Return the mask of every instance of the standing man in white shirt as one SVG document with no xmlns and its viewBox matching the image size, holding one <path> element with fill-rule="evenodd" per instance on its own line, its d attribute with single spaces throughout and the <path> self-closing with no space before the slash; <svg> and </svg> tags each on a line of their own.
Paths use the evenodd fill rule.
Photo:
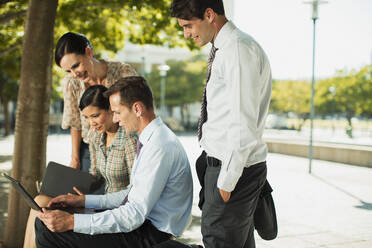
<svg viewBox="0 0 372 248">
<path fill-rule="evenodd" d="M 61 205 L 99 209 L 112 209 L 93 214 L 70 214 L 64 211 L 43 209 L 35 223 L 36 239 L 37 247 L 93 247 L 120 247 L 149 248 L 174 236 L 180 236 L 189 222 L 192 205 L 193 193 L 193 184 L 189 162 L 186 154 L 181 144 L 175 135 L 162 121 L 154 112 L 152 92 L 145 79 L 139 76 L 131 76 L 119 80 L 105 92 L 110 101 L 110 105 L 114 115 L 113 120 L 125 129 L 127 133 L 137 132 L 139 136 L 138 140 L 137 153 L 132 170 L 128 189 L 114 193 L 103 195 L 65 195 L 53 198 L 48 206 Z"/>
<path fill-rule="evenodd" d="M 255 247 L 253 215 L 261 189 L 266 179 L 266 165 L 267 147 L 262 138 L 266 116 L 268 111 L 271 93 L 271 71 L 268 59 L 261 47 L 252 37 L 244 33 L 225 17 L 224 8 L 222 0 L 173 0 L 171 7 L 171 16 L 177 18 L 179 24 L 183 29 L 185 38 L 192 38 L 199 47 L 211 43 L 212 47 L 208 61 L 207 80 L 203 98 L 201 116 L 199 123 L 198 134 L 200 145 L 204 151 L 196 163 L 199 179 L 202 187 L 200 207 L 202 207 L 202 227 L 203 241 L 206 248 L 233 247 Z"/>
</svg>

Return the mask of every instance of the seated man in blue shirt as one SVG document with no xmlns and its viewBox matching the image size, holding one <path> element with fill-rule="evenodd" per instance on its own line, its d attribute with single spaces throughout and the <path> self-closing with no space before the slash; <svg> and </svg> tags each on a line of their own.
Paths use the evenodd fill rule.
<svg viewBox="0 0 372 248">
<path fill-rule="evenodd" d="M 103 212 L 91 214 L 70 214 L 64 211 L 43 209 L 38 215 L 35 225 L 37 247 L 134 247 L 138 248 L 149 247 L 181 234 L 189 222 L 193 196 L 193 183 L 188 158 L 181 144 L 173 132 L 167 128 L 160 118 L 155 116 L 152 93 L 145 79 L 139 76 L 133 76 L 120 79 L 106 92 L 114 115 L 113 119 L 128 132 L 137 132 L 139 136 L 137 155 L 132 170 L 130 181 L 130 185 L 127 190 L 104 195 L 62 195 L 51 200 L 49 206 L 58 205 L 99 209 L 111 209 Z"/>
</svg>

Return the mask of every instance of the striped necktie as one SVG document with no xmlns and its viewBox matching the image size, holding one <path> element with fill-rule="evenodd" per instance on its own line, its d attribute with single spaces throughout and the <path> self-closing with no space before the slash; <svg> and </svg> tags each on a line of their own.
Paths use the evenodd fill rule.
<svg viewBox="0 0 372 248">
<path fill-rule="evenodd" d="M 205 89 L 204 87 L 203 98 L 201 108 L 201 113 L 200 118 L 198 124 L 198 138 L 199 142 L 202 136 L 202 128 L 203 124 L 207 121 L 207 108 L 206 91 L 206 87 L 209 80 L 210 79 L 211 71 L 212 64 L 214 60 L 216 52 L 219 49 L 215 47 L 213 43 L 212 42 L 212 47 L 210 52 L 208 60 L 206 84 Z"/>
<path fill-rule="evenodd" d="M 136 157 L 138 157 L 140 153 L 141 149 L 143 146 L 143 145 L 138 139 L 137 144 Z"/>
</svg>

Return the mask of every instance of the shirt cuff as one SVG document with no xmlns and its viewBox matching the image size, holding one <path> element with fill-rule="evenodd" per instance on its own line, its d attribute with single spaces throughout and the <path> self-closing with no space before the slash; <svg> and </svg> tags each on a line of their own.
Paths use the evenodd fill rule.
<svg viewBox="0 0 372 248">
<path fill-rule="evenodd" d="M 97 195 L 85 195 L 85 208 L 99 208 L 99 198 L 98 200 L 99 196 Z"/>
<path fill-rule="evenodd" d="M 74 214 L 74 227 L 73 231 L 79 233 L 81 233 L 90 234 L 91 228 L 90 229 L 92 215 L 90 214 Z"/>
<path fill-rule="evenodd" d="M 237 173 L 232 170 L 227 171 L 221 167 L 221 170 L 218 178 L 217 185 L 218 188 L 228 192 L 232 192 L 234 189 L 238 181 L 241 176 L 241 173 Z"/>
</svg>

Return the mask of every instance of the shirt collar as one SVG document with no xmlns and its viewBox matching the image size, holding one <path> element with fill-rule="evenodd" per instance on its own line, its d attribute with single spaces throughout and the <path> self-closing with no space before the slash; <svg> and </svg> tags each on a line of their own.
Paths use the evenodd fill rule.
<svg viewBox="0 0 372 248">
<path fill-rule="evenodd" d="M 100 133 L 99 136 L 99 146 L 102 147 L 106 145 L 106 138 L 107 134 L 104 132 L 105 133 Z"/>
<path fill-rule="evenodd" d="M 139 140 L 142 144 L 144 147 L 146 143 L 148 143 L 149 140 L 153 133 L 159 126 L 163 124 L 163 123 L 160 117 L 157 117 L 148 124 L 144 129 L 139 136 Z"/>
<path fill-rule="evenodd" d="M 123 128 L 119 126 L 119 127 L 114 137 L 113 143 L 109 146 L 115 146 L 119 147 L 124 146 L 124 139 L 122 138 L 125 133 L 124 129 Z M 106 145 L 107 133 L 106 134 L 105 132 L 100 135 L 99 144 L 101 147 Z"/>
<path fill-rule="evenodd" d="M 225 43 L 229 40 L 231 33 L 236 27 L 231 21 L 227 21 L 222 27 L 219 31 L 214 42 L 214 46 L 217 48 L 219 48 L 223 47 Z"/>
</svg>

